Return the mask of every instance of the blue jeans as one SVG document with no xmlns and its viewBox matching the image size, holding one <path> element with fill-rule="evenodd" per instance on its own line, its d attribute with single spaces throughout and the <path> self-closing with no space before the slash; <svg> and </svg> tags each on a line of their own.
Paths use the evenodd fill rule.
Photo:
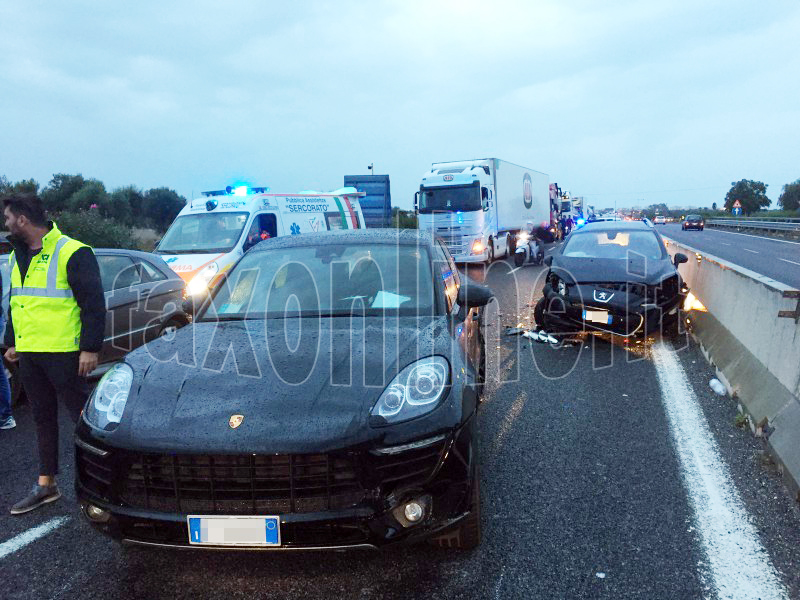
<svg viewBox="0 0 800 600">
<path fill-rule="evenodd" d="M 0 420 L 4 420 L 11 416 L 12 416 L 11 405 L 11 391 L 8 379 L 6 375 L 4 364 L 0 364 Z M 4 318 L 0 316 L 0 331 L 4 329 L 5 322 Z"/>
</svg>

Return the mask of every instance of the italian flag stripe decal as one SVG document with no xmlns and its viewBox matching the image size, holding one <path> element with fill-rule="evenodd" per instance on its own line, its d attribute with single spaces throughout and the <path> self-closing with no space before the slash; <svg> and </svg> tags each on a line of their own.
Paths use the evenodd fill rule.
<svg viewBox="0 0 800 600">
<path fill-rule="evenodd" d="M 342 229 L 348 229 L 348 226 L 345 214 L 339 197 L 334 197 L 337 206 L 341 217 L 342 223 Z"/>
</svg>

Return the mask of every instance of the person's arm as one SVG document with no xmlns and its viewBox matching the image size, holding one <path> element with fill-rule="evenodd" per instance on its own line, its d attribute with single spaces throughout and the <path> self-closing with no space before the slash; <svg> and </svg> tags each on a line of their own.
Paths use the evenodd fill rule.
<svg viewBox="0 0 800 600">
<path fill-rule="evenodd" d="M 79 348 L 82 352 L 99 353 L 103 344 L 106 312 L 105 299 L 99 268 L 95 255 L 89 247 L 82 247 L 73 253 L 67 264 L 67 279 L 76 301 L 80 310 L 81 330 Z"/>
</svg>

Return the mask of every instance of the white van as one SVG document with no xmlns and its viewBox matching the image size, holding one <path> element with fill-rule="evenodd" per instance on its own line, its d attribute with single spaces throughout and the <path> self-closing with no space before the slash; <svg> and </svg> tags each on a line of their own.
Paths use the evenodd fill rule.
<svg viewBox="0 0 800 600">
<path fill-rule="evenodd" d="M 364 229 L 365 223 L 359 200 L 364 194 L 351 187 L 340 189 L 330 193 L 268 194 L 266 188 L 239 188 L 204 193 L 204 197 L 190 201 L 180 212 L 158 244 L 155 250 L 187 284 L 187 294 L 194 296 L 202 295 L 253 245 L 269 238 L 338 229 Z"/>
</svg>

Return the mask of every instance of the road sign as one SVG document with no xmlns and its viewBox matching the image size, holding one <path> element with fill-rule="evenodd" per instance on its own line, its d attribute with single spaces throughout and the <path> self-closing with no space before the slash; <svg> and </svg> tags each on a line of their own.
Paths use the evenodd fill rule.
<svg viewBox="0 0 800 600">
<path fill-rule="evenodd" d="M 741 206 L 734 206 L 732 210 L 732 214 L 735 216 L 739 216 L 742 214 L 742 210 Z"/>
<path fill-rule="evenodd" d="M 737 208 L 741 209 L 743 207 L 738 199 L 736 199 L 732 206 L 734 207 L 732 208 Z"/>
</svg>

